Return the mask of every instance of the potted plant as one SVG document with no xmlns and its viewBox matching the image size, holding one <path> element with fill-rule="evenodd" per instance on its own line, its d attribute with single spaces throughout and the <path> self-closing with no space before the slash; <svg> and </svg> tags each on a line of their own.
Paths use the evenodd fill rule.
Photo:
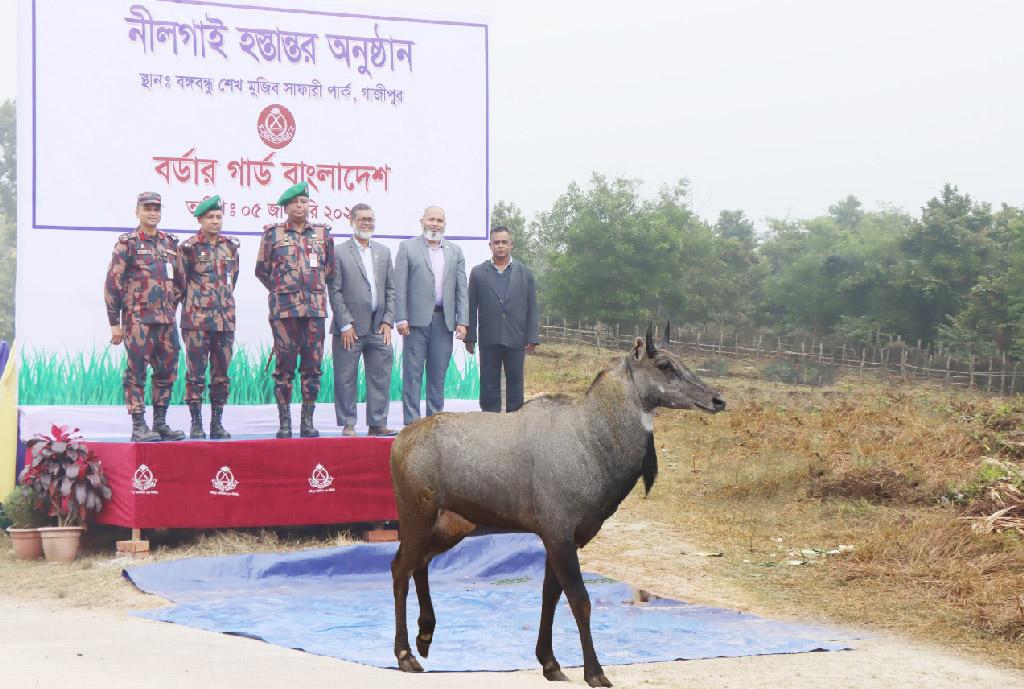
<svg viewBox="0 0 1024 689">
<path fill-rule="evenodd" d="M 28 560 L 37 559 L 42 556 L 42 544 L 38 528 L 47 525 L 48 521 L 45 514 L 34 508 L 32 498 L 26 489 L 16 486 L 3 501 L 3 508 L 7 518 L 13 523 L 5 530 L 11 538 L 15 557 Z"/>
<path fill-rule="evenodd" d="M 56 517 L 58 526 L 41 528 L 42 546 L 48 562 L 70 562 L 77 556 L 80 538 L 89 514 L 97 514 L 111 497 L 111 491 L 100 461 L 82 440 L 77 428 L 69 432 L 67 428 L 53 425 L 50 435 L 39 434 L 26 444 L 32 461 L 22 470 L 20 480 L 28 489 L 38 508 L 45 509 L 51 517 Z"/>
</svg>

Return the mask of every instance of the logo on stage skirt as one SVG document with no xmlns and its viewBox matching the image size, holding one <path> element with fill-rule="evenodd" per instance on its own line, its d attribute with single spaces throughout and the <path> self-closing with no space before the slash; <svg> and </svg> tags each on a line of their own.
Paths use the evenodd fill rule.
<svg viewBox="0 0 1024 689">
<path fill-rule="evenodd" d="M 140 464 L 137 468 L 132 479 L 133 494 L 158 494 L 158 491 L 154 490 L 158 482 L 150 468 L 145 464 Z"/>
<path fill-rule="evenodd" d="M 328 471 L 323 465 L 318 463 L 312 471 L 310 476 L 307 480 L 311 488 L 308 493 L 334 492 L 335 489 L 331 488 L 334 479 Z"/>
<path fill-rule="evenodd" d="M 229 466 L 222 466 L 211 481 L 212 486 L 217 490 L 210 491 L 211 495 L 237 496 L 240 494 L 234 490 L 238 487 L 239 483 L 235 478 Z"/>
</svg>

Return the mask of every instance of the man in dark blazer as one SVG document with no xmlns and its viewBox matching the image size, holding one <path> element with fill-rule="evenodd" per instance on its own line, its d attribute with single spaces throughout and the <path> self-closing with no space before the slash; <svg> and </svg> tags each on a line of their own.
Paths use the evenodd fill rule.
<svg viewBox="0 0 1024 689">
<path fill-rule="evenodd" d="M 480 406 L 483 411 L 501 412 L 500 377 L 504 367 L 506 388 L 506 412 L 513 412 L 524 404 L 524 361 L 526 353 L 532 353 L 539 343 L 539 317 L 534 276 L 528 267 L 512 259 L 512 235 L 507 227 L 498 227 L 491 230 L 490 243 L 492 258 L 474 267 L 469 278 L 468 290 L 469 304 L 469 328 L 465 347 L 470 354 L 474 353 L 476 342 L 480 344 Z"/>
<path fill-rule="evenodd" d="M 395 308 L 396 326 L 403 339 L 403 415 L 406 426 L 420 417 L 421 384 L 425 367 L 427 377 L 426 416 L 444 411 L 444 384 L 453 349 L 453 338 L 465 341 L 467 326 L 467 280 L 463 253 L 457 245 L 445 239 L 446 217 L 444 209 L 437 206 L 427 207 L 421 219 L 422 235 L 403 241 L 399 246 L 395 261 L 395 279 L 396 297 Z"/>
<path fill-rule="evenodd" d="M 390 400 L 390 388 L 394 355 L 391 343 L 391 332 L 394 319 L 395 290 L 390 251 L 386 246 L 370 240 L 375 228 L 374 211 L 366 204 L 360 203 L 353 206 L 349 214 L 354 236 L 336 247 L 334 278 L 328 286 L 334 316 L 331 327 L 334 368 L 336 419 L 345 436 L 355 436 L 358 362 L 363 357 L 366 382 L 366 414 L 369 435 L 390 436 L 398 434 L 386 426 Z"/>
</svg>

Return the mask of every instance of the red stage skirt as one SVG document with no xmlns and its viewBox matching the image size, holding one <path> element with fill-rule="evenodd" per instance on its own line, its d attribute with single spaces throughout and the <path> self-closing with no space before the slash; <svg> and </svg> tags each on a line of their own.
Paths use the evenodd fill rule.
<svg viewBox="0 0 1024 689">
<path fill-rule="evenodd" d="M 99 523 L 134 528 L 205 528 L 307 525 L 384 521 L 397 519 L 388 459 L 393 438 L 360 437 L 311 438 L 143 443 L 87 442 L 101 460 L 113 492 L 112 500 L 97 517 Z"/>
</svg>

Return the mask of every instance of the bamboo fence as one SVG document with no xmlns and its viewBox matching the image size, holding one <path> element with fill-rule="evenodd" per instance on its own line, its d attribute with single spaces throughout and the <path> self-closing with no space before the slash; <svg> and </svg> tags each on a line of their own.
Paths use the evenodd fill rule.
<svg viewBox="0 0 1024 689">
<path fill-rule="evenodd" d="M 997 356 L 979 357 L 972 355 L 966 360 L 956 358 L 943 351 L 942 345 L 909 344 L 897 336 L 882 338 L 877 336 L 873 344 L 858 346 L 828 338 L 801 336 L 784 337 L 733 329 L 683 325 L 673 326 L 670 347 L 673 351 L 692 357 L 702 364 L 715 359 L 733 359 L 767 363 L 785 361 L 799 365 L 834 368 L 842 372 L 899 378 L 908 381 L 933 382 L 948 386 L 968 388 L 994 395 L 1012 395 L 1024 393 L 1024 371 L 1020 371 L 1020 361 L 1009 360 L 1004 352 Z M 541 342 L 585 345 L 616 350 L 626 350 L 646 331 L 646 327 L 546 320 L 541 326 Z M 655 340 L 660 346 L 663 339 L 658 325 Z M 812 384 L 818 382 L 812 379 L 805 382 Z"/>
</svg>

